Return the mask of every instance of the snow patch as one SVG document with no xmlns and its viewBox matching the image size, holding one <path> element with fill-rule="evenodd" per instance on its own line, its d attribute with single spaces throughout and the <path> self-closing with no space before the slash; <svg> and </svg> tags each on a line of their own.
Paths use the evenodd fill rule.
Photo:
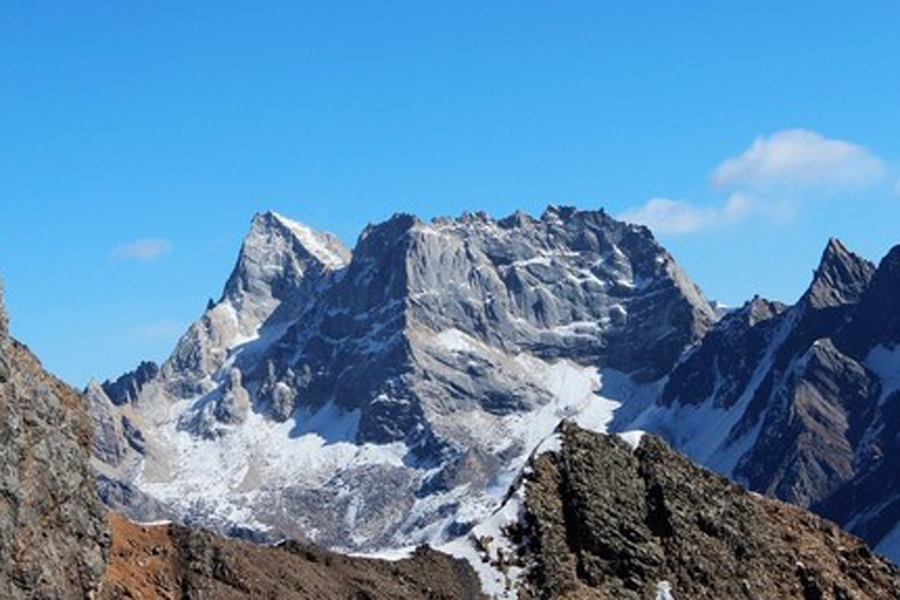
<svg viewBox="0 0 900 600">
<path fill-rule="evenodd" d="M 562 436 L 558 433 L 554 433 L 540 443 L 534 451 L 533 456 L 535 457 L 548 452 L 559 452 L 562 448 Z"/>
<path fill-rule="evenodd" d="M 342 268 L 345 264 L 345 259 L 332 250 L 328 245 L 321 241 L 319 234 L 308 227 L 298 222 L 287 218 L 273 211 L 272 214 L 279 222 L 290 230 L 292 234 L 298 238 L 305 249 L 323 264 L 330 269 Z"/>
<path fill-rule="evenodd" d="M 172 520 L 155 520 L 151 521 L 136 521 L 135 524 L 144 527 L 150 527 L 167 526 L 172 524 Z"/>
<path fill-rule="evenodd" d="M 520 486 L 496 512 L 473 528 L 468 534 L 436 548 L 438 550 L 469 562 L 480 578 L 483 591 L 490 597 L 495 599 L 510 600 L 517 598 L 517 584 L 522 572 L 521 567 L 512 565 L 517 553 L 516 548 L 507 535 L 510 527 L 515 527 L 520 521 L 524 507 L 524 492 Z"/>
<path fill-rule="evenodd" d="M 632 451 L 636 451 L 639 446 L 642 439 L 646 432 L 641 430 L 629 430 L 631 431 L 618 432 L 617 435 L 631 447 Z"/>
<path fill-rule="evenodd" d="M 167 420 L 144 434 L 169 450 L 166 460 L 144 461 L 135 483 L 138 489 L 186 514 L 190 514 L 200 505 L 211 518 L 261 531 L 269 529 L 254 519 L 252 508 L 260 493 L 299 482 L 311 487 L 325 485 L 336 473 L 360 466 L 381 465 L 401 467 L 408 450 L 404 443 L 358 445 L 353 441 L 359 420 L 359 411 L 346 412 L 331 403 L 316 411 L 299 412 L 294 420 L 278 423 L 251 411 L 243 425 L 223 426 L 221 436 L 210 439 L 180 427 L 179 423 L 189 421 L 201 402 L 185 399 L 172 405 Z"/>
<path fill-rule="evenodd" d="M 657 583 L 655 600 L 675 600 L 672 594 L 672 587 L 670 582 L 664 580 Z"/>
<path fill-rule="evenodd" d="M 460 353 L 473 352 L 475 347 L 472 338 L 459 330 L 451 328 L 440 332 L 435 338 L 438 345 L 442 348 L 449 351 Z"/>
</svg>

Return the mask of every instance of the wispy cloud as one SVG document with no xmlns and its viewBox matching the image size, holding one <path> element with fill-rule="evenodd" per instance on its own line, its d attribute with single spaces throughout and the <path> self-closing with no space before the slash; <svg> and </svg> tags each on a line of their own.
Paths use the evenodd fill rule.
<svg viewBox="0 0 900 600">
<path fill-rule="evenodd" d="M 147 262 L 156 260 L 170 253 L 173 249 L 173 244 L 168 240 L 160 238 L 145 238 L 122 244 L 114 248 L 110 254 L 110 258 L 115 261 L 134 260 Z"/>
<path fill-rule="evenodd" d="M 641 206 L 629 209 L 619 215 L 620 218 L 629 222 L 645 225 L 657 232 L 678 234 L 694 232 L 713 225 L 719 218 L 717 209 L 710 207 L 698 207 L 685 200 L 675 200 L 664 198 L 653 198 Z"/>
<path fill-rule="evenodd" d="M 843 140 L 831 139 L 813 131 L 798 129 L 777 131 L 769 136 L 760 136 L 740 155 L 727 159 L 716 168 L 712 175 L 712 182 L 718 189 L 734 189 L 760 191 L 835 193 L 864 189 L 878 183 L 884 176 L 886 168 L 884 162 L 863 146 Z"/>
<path fill-rule="evenodd" d="M 765 208 L 756 197 L 741 193 L 734 193 L 720 206 L 698 206 L 686 200 L 674 200 L 663 198 L 653 198 L 643 205 L 627 210 L 619 215 L 623 220 L 648 226 L 655 232 L 671 234 L 685 234 L 737 222 L 755 212 L 762 212 Z"/>
<path fill-rule="evenodd" d="M 842 140 L 831 139 L 812 131 L 800 129 L 789 129 L 758 137 L 743 153 L 725 160 L 714 169 L 709 180 L 715 189 L 728 193 L 724 200 L 708 205 L 698 205 L 686 200 L 654 198 L 640 206 L 629 209 L 619 215 L 623 220 L 646 225 L 658 233 L 683 234 L 734 224 L 754 215 L 782 221 L 793 217 L 804 202 L 814 198 L 853 193 L 870 188 L 886 180 L 885 162 L 863 146 Z"/>
</svg>

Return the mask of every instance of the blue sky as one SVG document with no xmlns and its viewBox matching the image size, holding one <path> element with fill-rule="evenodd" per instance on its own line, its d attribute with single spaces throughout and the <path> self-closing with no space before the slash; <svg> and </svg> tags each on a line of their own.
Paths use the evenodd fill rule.
<svg viewBox="0 0 900 600">
<path fill-rule="evenodd" d="M 0 272 L 5 280 L 13 331 L 41 356 L 48 367 L 75 385 L 118 374 L 145 358 L 164 359 L 180 333 L 221 290 L 253 213 L 271 208 L 352 243 L 364 225 L 404 210 L 426 217 L 480 209 L 502 216 L 519 208 L 538 214 L 548 202 L 597 208 L 647 222 L 709 296 L 735 305 L 755 293 L 792 302 L 802 291 L 829 235 L 874 260 L 900 239 L 900 135 L 900 2 L 599 2 L 127 2 L 14 0 L 0 4 Z"/>
</svg>

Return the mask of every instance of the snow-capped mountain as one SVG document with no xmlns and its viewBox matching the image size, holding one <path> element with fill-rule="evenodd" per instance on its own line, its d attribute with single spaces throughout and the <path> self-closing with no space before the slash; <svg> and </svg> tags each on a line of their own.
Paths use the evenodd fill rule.
<svg viewBox="0 0 900 600">
<path fill-rule="evenodd" d="M 627 424 L 658 432 L 693 459 L 755 490 L 804 506 L 834 520 L 896 560 L 900 558 L 900 530 L 894 528 L 900 516 L 900 479 L 890 457 L 900 449 L 896 438 L 900 413 L 900 310 L 900 247 L 895 247 L 877 267 L 849 251 L 838 240 L 830 240 L 809 288 L 796 304 L 789 307 L 757 298 L 722 318 L 697 347 L 690 350 L 672 372 L 658 401 Z"/>
<path fill-rule="evenodd" d="M 466 531 L 496 508 L 534 449 L 566 418 L 604 431 L 621 405 L 648 406 L 685 350 L 700 340 L 716 320 L 712 307 L 646 228 L 616 221 L 603 212 L 551 207 L 538 219 L 519 213 L 498 221 L 479 213 L 427 222 L 402 214 L 364 230 L 352 254 L 332 238 L 271 212 L 255 217 L 223 294 L 184 335 L 170 358 L 159 368 L 144 364 L 137 373 L 87 389 L 98 430 L 94 455 L 104 499 L 138 519 L 171 518 L 247 535 L 303 537 L 334 547 L 368 551 L 398 548 L 426 541 L 440 543 Z"/>
<path fill-rule="evenodd" d="M 888 458 L 895 451 L 900 395 L 900 317 L 894 302 L 900 295 L 900 247 L 891 252 L 878 268 L 831 239 L 806 293 L 793 307 L 756 297 L 738 309 L 716 310 L 645 228 L 619 222 L 602 212 L 551 207 L 538 219 L 519 213 L 497 221 L 479 213 L 425 222 L 404 214 L 365 229 L 352 254 L 336 240 L 271 212 L 255 217 L 223 294 L 186 333 L 164 365 L 143 364 L 134 372 L 87 390 L 98 431 L 93 451 L 103 499 L 139 519 L 171 518 L 246 536 L 308 538 L 333 548 L 382 552 L 425 542 L 453 550 L 452 540 L 493 514 L 533 453 L 565 418 L 596 431 L 646 430 L 658 433 L 689 457 L 753 489 L 815 510 L 859 534 L 894 559 L 900 558 L 900 534 L 893 529 L 900 515 L 900 478 Z"/>
</svg>

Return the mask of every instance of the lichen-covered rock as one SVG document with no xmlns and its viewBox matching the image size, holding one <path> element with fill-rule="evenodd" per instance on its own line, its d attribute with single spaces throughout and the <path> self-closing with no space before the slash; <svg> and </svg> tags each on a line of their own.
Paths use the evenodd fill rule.
<svg viewBox="0 0 900 600">
<path fill-rule="evenodd" d="M 105 509 L 97 497 L 89 462 L 91 425 L 84 399 L 75 391 L 43 370 L 38 360 L 21 344 L 9 337 L 5 314 L 0 303 L 0 383 L 0 598 L 85 598 L 95 589 L 103 572 L 109 539 Z"/>
</svg>

